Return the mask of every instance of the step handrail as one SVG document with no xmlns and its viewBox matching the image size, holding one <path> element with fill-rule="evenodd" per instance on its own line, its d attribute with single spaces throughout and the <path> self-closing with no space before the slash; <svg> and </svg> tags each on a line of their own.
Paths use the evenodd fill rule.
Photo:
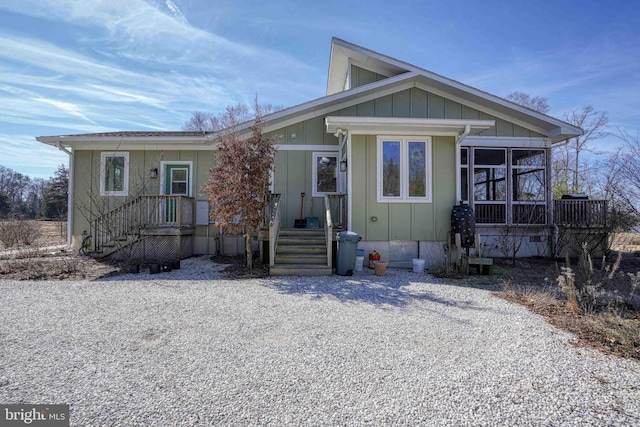
<svg viewBox="0 0 640 427">
<path fill-rule="evenodd" d="M 325 231 L 327 259 L 327 266 L 332 269 L 332 258 L 333 228 L 333 224 L 330 206 L 330 200 L 328 195 L 324 195 L 325 211 Z"/>
<path fill-rule="evenodd" d="M 281 225 L 280 195 L 281 194 L 272 194 L 270 200 L 269 199 L 271 216 L 269 222 L 269 264 L 272 268 L 275 264 L 275 254 L 277 246 L 277 242 L 280 231 Z"/>
<path fill-rule="evenodd" d="M 146 227 L 175 226 L 173 227 L 193 226 L 195 213 L 193 205 L 194 198 L 185 196 L 167 195 L 141 195 L 98 217 L 91 222 L 92 238 L 92 251 L 100 252 L 107 243 L 116 242 L 119 237 L 131 234 L 138 234 L 140 229 Z"/>
</svg>

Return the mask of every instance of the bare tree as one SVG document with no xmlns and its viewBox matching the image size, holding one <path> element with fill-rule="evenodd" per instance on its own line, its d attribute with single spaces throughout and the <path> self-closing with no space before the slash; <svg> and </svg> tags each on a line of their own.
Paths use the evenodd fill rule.
<svg viewBox="0 0 640 427">
<path fill-rule="evenodd" d="M 530 95 L 523 92 L 516 91 L 508 95 L 507 98 L 510 101 L 520 105 L 534 110 L 542 113 L 546 114 L 550 109 L 547 98 L 537 96 L 532 98 Z"/>
<path fill-rule="evenodd" d="M 572 138 L 566 146 L 566 149 L 571 150 L 573 158 L 569 160 L 570 154 L 566 152 L 564 162 L 569 167 L 565 170 L 567 173 L 571 171 L 571 190 L 574 194 L 580 192 L 584 187 L 581 183 L 581 172 L 585 170 L 581 162 L 581 154 L 586 151 L 592 151 L 592 148 L 588 146 L 589 142 L 604 137 L 609 133 L 605 130 L 608 123 L 608 116 L 606 111 L 597 111 L 589 105 L 581 109 L 576 109 L 564 114 L 565 120 L 571 124 L 582 128 L 584 132 L 582 135 Z"/>
<path fill-rule="evenodd" d="M 606 168 L 608 178 L 603 186 L 608 200 L 612 200 L 612 206 L 616 211 L 619 230 L 626 231 L 640 223 L 640 134 L 632 135 L 624 131 L 620 131 L 616 136 L 624 142 L 617 152 L 609 154 L 601 166 L 602 170 Z"/>
<path fill-rule="evenodd" d="M 236 131 L 237 127 L 242 121 L 242 115 L 246 108 L 230 107 L 212 123 L 219 127 L 218 132 L 219 149 L 216 163 L 209 171 L 210 176 L 202 191 L 208 198 L 212 208 L 212 217 L 217 225 L 230 228 L 232 232 L 243 232 L 246 243 L 247 269 L 253 269 L 251 237 L 258 232 L 262 222 L 262 211 L 265 201 L 265 191 L 269 186 L 270 172 L 274 167 L 275 155 L 274 138 L 265 138 L 262 133 L 263 126 L 261 122 L 262 113 L 256 97 L 254 108 L 255 120 L 250 129 L 251 135 L 244 139 Z"/>
<path fill-rule="evenodd" d="M 216 132 L 229 127 L 224 122 L 229 120 L 229 113 L 232 113 L 237 124 L 249 121 L 254 118 L 251 109 L 245 104 L 240 103 L 236 105 L 227 107 L 224 113 L 218 115 L 208 112 L 199 111 L 193 112 L 191 117 L 185 123 L 182 128 L 184 131 L 199 131 L 205 133 Z M 262 115 L 269 114 L 283 109 L 283 105 L 275 105 L 266 103 L 260 105 L 260 110 Z"/>
</svg>

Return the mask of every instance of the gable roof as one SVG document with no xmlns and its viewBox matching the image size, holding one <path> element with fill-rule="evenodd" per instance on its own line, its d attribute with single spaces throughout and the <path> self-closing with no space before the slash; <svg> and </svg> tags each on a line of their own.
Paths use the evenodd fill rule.
<svg viewBox="0 0 640 427">
<path fill-rule="evenodd" d="M 338 110 L 415 87 L 435 94 L 504 120 L 532 130 L 547 137 L 553 142 L 562 141 L 582 134 L 582 129 L 565 122 L 448 78 L 337 38 L 333 38 L 331 52 L 326 96 L 263 116 L 264 132 L 271 132 L 305 120 L 325 116 Z M 154 144 L 158 145 L 182 143 L 186 145 L 211 144 L 216 138 L 216 134 L 186 131 L 164 132 L 132 131 L 73 135 L 51 136 L 36 137 L 38 141 L 52 145 L 75 146 L 82 144 L 83 148 L 90 146 L 87 141 L 110 143 L 116 141 L 122 144 Z M 381 80 L 354 88 L 348 88 L 348 75 L 351 64 L 359 66 L 388 77 Z M 236 126 L 239 132 L 248 134 L 252 121 Z"/>
<path fill-rule="evenodd" d="M 410 74 L 415 74 L 418 81 L 422 83 L 426 89 L 463 104 L 511 122 L 535 127 L 537 132 L 547 136 L 554 142 L 562 141 L 583 134 L 582 129 L 571 124 L 454 80 L 399 60 L 337 38 L 333 38 L 330 58 L 329 72 L 327 84 L 327 95 L 338 93 L 345 90 L 348 86 L 348 78 L 351 64 L 388 77 Z"/>
</svg>

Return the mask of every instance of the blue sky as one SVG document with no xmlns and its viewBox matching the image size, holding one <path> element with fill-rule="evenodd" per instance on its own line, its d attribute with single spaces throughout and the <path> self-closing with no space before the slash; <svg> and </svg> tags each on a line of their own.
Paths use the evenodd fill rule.
<svg viewBox="0 0 640 427">
<path fill-rule="evenodd" d="M 516 90 L 548 98 L 552 115 L 561 118 L 564 112 L 589 105 L 609 113 L 611 131 L 640 132 L 640 1 L 583 1 L 579 2 L 514 0 L 369 1 L 305 1 L 109 0 L 1 0 L 0 5 L 0 164 L 32 177 L 50 178 L 59 164 L 67 162 L 67 155 L 34 140 L 35 136 L 123 130 L 178 130 L 195 110 L 218 112 L 231 103 L 251 103 L 256 92 L 262 102 L 291 106 L 325 95 L 331 37 L 335 36 L 503 97 Z M 598 142 L 605 149 L 615 144 L 615 137 Z"/>
</svg>

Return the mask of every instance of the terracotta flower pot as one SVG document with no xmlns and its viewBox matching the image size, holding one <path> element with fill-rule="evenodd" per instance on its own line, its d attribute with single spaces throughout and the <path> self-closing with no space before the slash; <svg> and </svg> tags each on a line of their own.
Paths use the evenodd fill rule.
<svg viewBox="0 0 640 427">
<path fill-rule="evenodd" d="M 385 275 L 387 267 L 387 262 L 381 262 L 379 261 L 374 264 L 375 275 L 380 276 L 381 276 Z"/>
</svg>

